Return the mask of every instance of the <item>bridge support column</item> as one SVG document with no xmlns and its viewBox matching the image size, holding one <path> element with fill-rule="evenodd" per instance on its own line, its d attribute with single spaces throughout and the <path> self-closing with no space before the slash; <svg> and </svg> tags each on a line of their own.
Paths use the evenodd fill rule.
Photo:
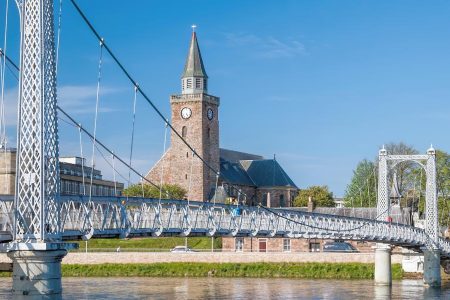
<svg viewBox="0 0 450 300">
<path fill-rule="evenodd" d="M 386 244 L 377 244 L 375 251 L 375 285 L 392 285 L 391 264 L 391 247 Z"/>
<path fill-rule="evenodd" d="M 8 256 L 13 260 L 13 295 L 14 299 L 61 299 L 62 287 L 61 260 L 67 253 L 66 249 L 54 250 L 36 251 L 30 250 L 17 250 L 8 252 Z"/>
<path fill-rule="evenodd" d="M 440 260 L 440 250 L 436 249 L 430 250 L 424 250 L 424 277 L 423 275 L 424 284 L 431 287 L 437 287 L 441 286 Z"/>
</svg>

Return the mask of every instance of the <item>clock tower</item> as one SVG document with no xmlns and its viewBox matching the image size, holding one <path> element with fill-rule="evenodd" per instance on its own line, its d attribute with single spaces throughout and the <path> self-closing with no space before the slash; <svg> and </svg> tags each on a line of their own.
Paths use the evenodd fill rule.
<svg viewBox="0 0 450 300">
<path fill-rule="evenodd" d="M 192 146 L 201 158 L 214 170 L 219 171 L 219 123 L 218 116 L 219 98 L 208 94 L 208 77 L 206 73 L 196 35 L 194 25 L 185 66 L 181 78 L 181 94 L 170 96 L 171 114 L 171 124 L 187 143 Z M 163 175 L 163 183 L 167 183 L 180 185 L 188 191 L 187 197 L 192 200 L 208 201 L 212 197 L 216 182 L 216 174 L 196 156 L 192 152 L 179 136 L 171 131 L 171 146 L 157 164 L 152 168 L 147 176 L 155 183 L 159 183 L 162 169 Z"/>
</svg>

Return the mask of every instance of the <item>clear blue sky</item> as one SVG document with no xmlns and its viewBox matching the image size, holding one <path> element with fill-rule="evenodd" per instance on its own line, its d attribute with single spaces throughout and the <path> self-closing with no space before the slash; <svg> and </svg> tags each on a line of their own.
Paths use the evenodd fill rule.
<svg viewBox="0 0 450 300">
<path fill-rule="evenodd" d="M 192 24 L 197 24 L 198 38 L 209 79 L 209 93 L 221 97 L 220 118 L 221 147 L 272 157 L 275 152 L 278 160 L 299 187 L 304 188 L 310 185 L 328 185 L 337 196 L 342 196 L 358 161 L 365 158 L 374 159 L 382 143 L 403 141 L 424 152 L 432 142 L 437 148 L 450 152 L 450 3 L 446 1 L 202 1 L 135 1 L 77 0 L 81 7 L 117 55 L 164 114 L 169 115 L 169 94 L 180 92 L 180 76 L 187 52 Z M 58 83 L 61 105 L 92 129 L 98 54 L 98 44 L 70 3 L 64 0 Z M 103 73 L 98 137 L 124 157 L 129 157 L 131 122 L 132 88 L 110 58 L 106 57 Z M 144 174 L 160 156 L 163 149 L 164 126 L 147 104 L 139 97 L 134 164 Z M 77 130 L 61 124 L 61 155 L 79 155 Z M 17 60 L 18 36 L 17 9 L 11 6 L 8 54 Z M 8 81 L 10 140 L 14 144 L 14 80 L 9 76 Z M 99 158 L 97 164 L 107 175 L 112 173 Z M 1 4 L 2 31 L 5 0 Z M 86 142 L 84 150 L 88 158 L 91 150 Z"/>
</svg>

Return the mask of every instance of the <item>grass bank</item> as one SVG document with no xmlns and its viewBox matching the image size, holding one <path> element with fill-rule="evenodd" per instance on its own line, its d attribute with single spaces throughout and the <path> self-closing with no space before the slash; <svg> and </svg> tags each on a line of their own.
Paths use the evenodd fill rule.
<svg viewBox="0 0 450 300">
<path fill-rule="evenodd" d="M 142 249 L 169 250 L 180 245 L 185 245 L 185 238 L 181 237 L 159 237 L 157 238 L 148 237 L 144 238 L 122 239 L 92 239 L 87 242 L 88 250 L 96 251 L 96 249 L 111 249 L 115 250 L 119 247 L 124 250 Z M 211 249 L 211 238 L 207 237 L 189 237 L 187 240 L 188 247 L 195 249 Z M 222 239 L 216 237 L 214 240 L 214 249 L 222 249 Z M 73 241 L 79 244 L 79 251 L 85 251 L 86 245 L 84 241 Z"/>
<path fill-rule="evenodd" d="M 154 264 L 108 264 L 86 265 L 62 265 L 63 276 L 70 277 L 114 277 L 112 276 L 131 277 L 206 277 L 210 276 L 219 277 L 244 277 L 289 278 L 322 279 L 374 279 L 374 264 L 350 263 L 243 263 L 239 264 L 231 263 L 156 263 Z M 403 272 L 399 263 L 392 266 L 392 273 L 393 279 L 403 279 Z"/>
</svg>

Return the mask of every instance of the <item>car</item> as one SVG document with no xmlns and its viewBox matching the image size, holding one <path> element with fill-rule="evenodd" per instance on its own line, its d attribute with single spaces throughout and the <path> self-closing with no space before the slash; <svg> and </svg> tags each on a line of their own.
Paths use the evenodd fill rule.
<svg viewBox="0 0 450 300">
<path fill-rule="evenodd" d="M 169 251 L 175 253 L 188 252 L 198 252 L 188 247 L 184 246 L 177 246 L 175 247 Z"/>
<path fill-rule="evenodd" d="M 354 246 L 347 242 L 340 242 L 334 241 L 336 242 L 326 242 L 323 246 L 323 252 L 359 252 Z"/>
</svg>

